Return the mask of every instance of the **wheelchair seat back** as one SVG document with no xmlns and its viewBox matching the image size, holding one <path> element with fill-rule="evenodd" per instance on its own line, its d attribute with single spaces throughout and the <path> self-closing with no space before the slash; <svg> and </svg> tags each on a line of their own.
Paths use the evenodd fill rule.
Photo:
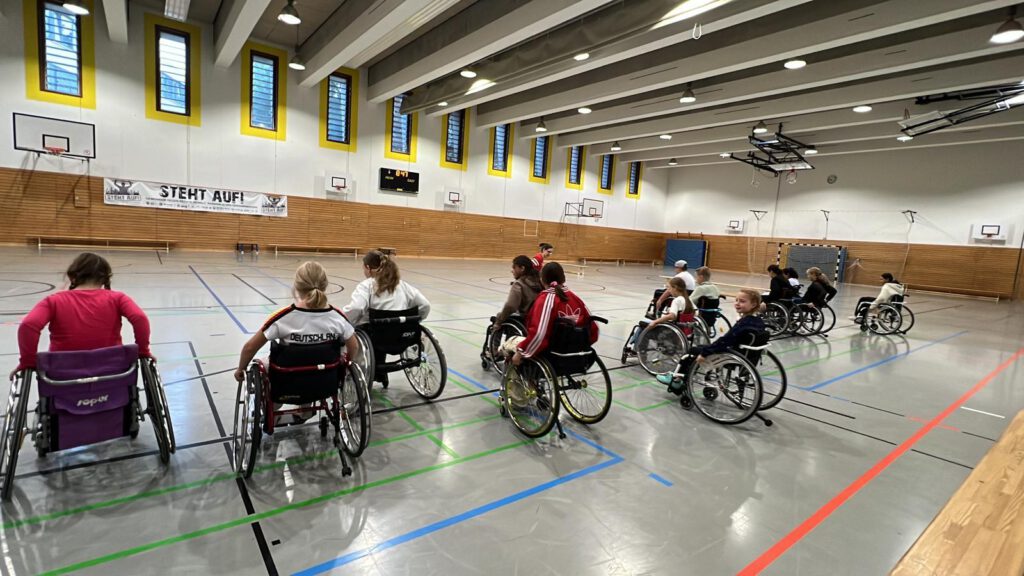
<svg viewBox="0 0 1024 576">
<path fill-rule="evenodd" d="M 557 375 L 576 374 L 586 372 L 594 363 L 597 353 L 591 348 L 590 338 L 593 321 L 579 327 L 572 319 L 560 318 L 555 320 L 549 339 L 546 355 Z"/>
<path fill-rule="evenodd" d="M 421 340 L 421 333 L 419 313 L 417 307 L 398 311 L 371 309 L 369 311 L 369 322 L 366 329 L 370 336 L 374 349 L 387 354 L 399 354 L 412 346 L 420 344 Z M 377 362 L 384 361 L 380 357 Z"/>
<path fill-rule="evenodd" d="M 54 451 L 87 445 L 128 435 L 135 418 L 133 400 L 137 392 L 136 385 L 138 378 L 138 346 L 133 344 L 86 351 L 58 352 L 39 352 L 37 366 L 40 400 L 45 414 L 49 416 L 50 434 L 50 449 Z"/>
<path fill-rule="evenodd" d="M 296 344 L 286 345 L 272 342 L 271 347 L 269 372 L 272 402 L 296 404 L 305 404 L 330 397 L 338 391 L 344 368 L 341 362 L 341 341 L 336 341 L 307 345 Z"/>
<path fill-rule="evenodd" d="M 720 303 L 720 298 L 701 297 L 695 304 L 698 309 L 700 316 L 708 327 L 713 327 L 719 315 Z"/>
<path fill-rule="evenodd" d="M 766 349 L 770 339 L 770 334 L 766 331 L 752 331 L 741 335 L 738 352 L 743 356 L 754 366 L 758 366 L 764 349 Z"/>
</svg>

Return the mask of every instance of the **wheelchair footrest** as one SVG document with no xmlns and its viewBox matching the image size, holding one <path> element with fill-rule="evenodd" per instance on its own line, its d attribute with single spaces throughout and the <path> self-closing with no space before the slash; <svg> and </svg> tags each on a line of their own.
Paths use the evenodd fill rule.
<svg viewBox="0 0 1024 576">
<path fill-rule="evenodd" d="M 379 374 L 396 372 L 420 365 L 420 361 L 418 358 L 411 360 L 400 360 L 378 364 L 375 367 L 375 373 Z"/>
</svg>

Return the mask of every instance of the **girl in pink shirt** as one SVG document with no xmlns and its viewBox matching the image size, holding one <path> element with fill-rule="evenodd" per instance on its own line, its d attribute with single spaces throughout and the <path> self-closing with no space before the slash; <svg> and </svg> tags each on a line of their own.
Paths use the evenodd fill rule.
<svg viewBox="0 0 1024 576">
<path fill-rule="evenodd" d="M 38 303 L 22 320 L 18 330 L 20 357 L 19 364 L 11 376 L 22 369 L 35 368 L 38 343 L 42 329 L 49 324 L 50 338 L 50 351 L 80 351 L 121 345 L 122 316 L 132 324 L 140 357 L 150 357 L 150 326 L 147 317 L 132 299 L 123 293 L 110 289 L 111 267 L 103 257 L 92 253 L 82 253 L 74 260 L 66 272 L 70 289 L 51 294 Z"/>
</svg>

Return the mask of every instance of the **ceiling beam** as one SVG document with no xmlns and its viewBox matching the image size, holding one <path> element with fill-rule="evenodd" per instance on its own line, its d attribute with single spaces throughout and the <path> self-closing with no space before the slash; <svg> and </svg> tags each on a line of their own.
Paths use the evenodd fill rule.
<svg viewBox="0 0 1024 576">
<path fill-rule="evenodd" d="M 729 37 L 731 30 L 703 42 L 688 42 L 606 68 L 551 84 L 507 98 L 483 104 L 478 108 L 478 127 L 487 127 L 509 122 L 526 120 L 587 105 L 594 109 L 596 104 L 666 88 L 679 87 L 690 82 L 765 65 L 778 64 L 790 58 L 803 57 L 813 63 L 811 54 L 1005 7 L 1016 4 L 1018 0 L 933 0 L 909 3 L 901 0 L 890 0 L 861 7 L 864 2 L 830 1 L 808 5 L 806 13 L 823 12 L 823 18 L 810 18 L 798 25 L 783 25 L 786 21 L 771 21 L 772 32 L 758 35 L 744 29 L 742 37 Z"/>
<path fill-rule="evenodd" d="M 505 0 L 488 0 L 472 5 L 422 38 L 418 39 L 372 67 L 369 73 L 368 100 L 378 103 L 456 71 L 606 4 L 610 0 L 536 0 L 513 2 Z M 424 53 L 425 47 L 438 46 Z M 379 71 L 392 70 L 386 74 Z"/>
<path fill-rule="evenodd" d="M 920 72 L 910 75 L 807 93 L 738 104 L 718 109 L 700 111 L 604 128 L 560 135 L 555 141 L 558 147 L 599 144 L 625 140 L 734 124 L 764 122 L 775 123 L 777 119 L 802 114 L 853 107 L 860 104 L 910 99 L 923 94 L 945 92 L 1019 82 L 1024 65 L 1024 55 L 1014 55 L 982 62 Z"/>
<path fill-rule="evenodd" d="M 109 37 L 112 42 L 124 44 L 128 43 L 128 0 L 103 0 L 103 6 Z"/>
<path fill-rule="evenodd" d="M 224 0 L 225 4 L 219 11 L 214 26 L 215 48 L 215 65 L 224 68 L 229 67 L 240 53 L 242 48 L 269 4 L 271 0 Z"/>
</svg>

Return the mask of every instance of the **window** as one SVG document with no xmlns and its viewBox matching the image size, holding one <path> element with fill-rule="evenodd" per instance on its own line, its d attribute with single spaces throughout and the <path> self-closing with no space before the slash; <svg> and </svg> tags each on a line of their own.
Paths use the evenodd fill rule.
<svg viewBox="0 0 1024 576">
<path fill-rule="evenodd" d="M 629 170 L 627 194 L 627 198 L 631 198 L 638 199 L 640 195 L 641 180 L 642 172 L 642 163 L 638 161 L 636 162 L 631 162 L 629 166 Z"/>
<path fill-rule="evenodd" d="M 468 139 L 467 115 L 465 110 L 460 110 L 443 116 L 442 121 L 443 137 L 445 144 L 442 151 L 441 166 L 455 169 L 466 170 L 468 166 L 466 150 Z"/>
<path fill-rule="evenodd" d="M 78 97 L 82 97 L 82 49 L 81 18 L 54 3 L 41 2 L 42 10 L 40 32 L 40 83 L 43 91 Z"/>
<path fill-rule="evenodd" d="M 512 138 L 513 129 L 510 123 L 493 127 L 491 133 L 490 154 L 488 168 L 488 174 L 508 178 L 512 175 L 511 174 Z"/>
<path fill-rule="evenodd" d="M 320 85 L 320 147 L 355 153 L 358 119 L 358 71 L 342 68 L 330 74 Z"/>
<path fill-rule="evenodd" d="M 286 139 L 286 102 L 287 68 L 282 65 L 288 58 L 288 53 L 276 48 L 251 42 L 247 42 L 243 47 L 241 58 L 242 87 L 241 96 L 241 134 L 282 141 Z"/>
<path fill-rule="evenodd" d="M 531 182 L 547 184 L 549 181 L 549 136 L 542 136 L 534 139 L 533 146 L 531 174 L 529 178 Z"/>
<path fill-rule="evenodd" d="M 188 115 L 190 110 L 189 93 L 190 78 L 189 67 L 189 38 L 187 34 L 173 30 L 158 27 L 156 52 L 157 64 L 157 109 L 162 112 L 184 115 Z"/>
<path fill-rule="evenodd" d="M 612 188 L 614 180 L 614 155 L 609 154 L 602 156 L 598 192 L 606 194 L 612 194 Z"/>
<path fill-rule="evenodd" d="M 387 125 L 388 140 L 385 157 L 394 159 L 415 162 L 416 138 L 416 114 L 402 114 L 401 109 L 405 99 L 405 94 L 394 97 L 388 110 Z"/>
<path fill-rule="evenodd" d="M 582 190 L 583 175 L 585 168 L 584 146 L 573 146 L 568 149 L 568 154 L 566 176 L 566 187 L 571 189 Z"/>
</svg>

